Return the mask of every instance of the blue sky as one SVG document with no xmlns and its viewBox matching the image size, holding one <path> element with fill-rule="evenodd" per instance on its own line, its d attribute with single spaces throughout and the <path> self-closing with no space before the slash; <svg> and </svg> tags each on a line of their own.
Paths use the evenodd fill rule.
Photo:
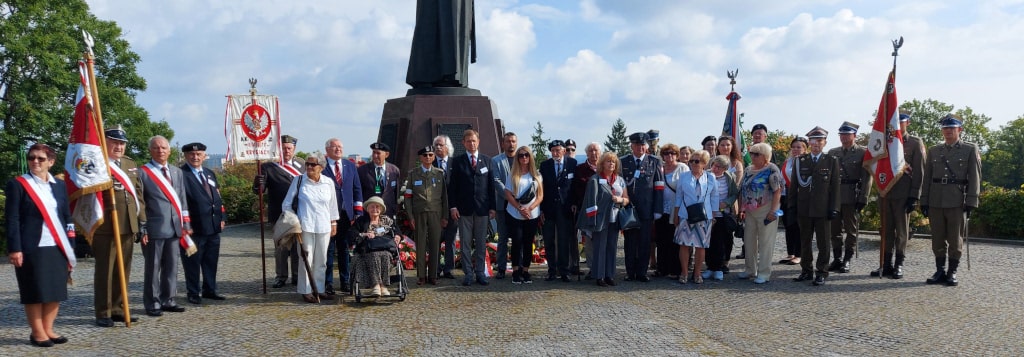
<svg viewBox="0 0 1024 357">
<path fill-rule="evenodd" d="M 476 2 L 479 57 L 469 70 L 470 85 L 495 101 L 507 128 L 525 140 L 540 120 L 549 138 L 602 142 L 616 119 L 623 118 L 630 132 L 660 129 L 663 143 L 697 146 L 702 136 L 720 133 L 730 84 L 725 71 L 740 68 L 736 89 L 743 97 L 737 106 L 745 115 L 745 128 L 761 122 L 774 130 L 803 134 L 818 124 L 831 131 L 830 144 L 839 145 L 835 130 L 844 120 L 867 126 L 877 105 L 892 61 L 890 40 L 903 36 L 906 41 L 898 59 L 897 88 L 900 100 L 932 98 L 990 116 L 992 130 L 1024 114 L 1016 90 L 1023 81 L 1024 0 L 964 1 L 569 1 L 526 1 L 498 0 Z M 117 22 L 142 60 L 138 68 L 150 87 L 136 98 L 155 120 L 167 120 L 175 131 L 174 143 L 205 142 L 211 153 L 224 153 L 223 120 L 227 94 L 247 94 L 249 77 L 258 77 L 260 93 L 279 95 L 283 132 L 300 138 L 299 151 L 316 151 L 332 136 L 344 141 L 346 154 L 370 152 L 385 100 L 403 96 L 408 87 L 404 82 L 415 13 L 414 0 L 342 1 L 239 1 L 183 0 L 163 2 L 116 0 L 87 0 L 96 17 Z"/>
</svg>

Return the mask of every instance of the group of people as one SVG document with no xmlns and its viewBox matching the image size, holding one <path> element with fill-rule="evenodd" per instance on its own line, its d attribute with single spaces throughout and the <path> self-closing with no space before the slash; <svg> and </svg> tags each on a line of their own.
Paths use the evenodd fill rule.
<svg viewBox="0 0 1024 357">
<path fill-rule="evenodd" d="M 186 309 L 175 302 L 179 258 L 185 274 L 188 302 L 201 305 L 201 299 L 225 300 L 225 296 L 217 292 L 216 274 L 221 232 L 224 226 L 224 212 L 216 174 L 203 168 L 206 146 L 200 143 L 192 143 L 181 147 L 187 162 L 179 167 L 169 164 L 170 149 L 168 140 L 160 135 L 149 139 L 150 161 L 140 166 L 124 155 L 128 140 L 124 128 L 114 127 L 105 130 L 105 144 L 113 189 L 101 192 L 102 222 L 93 232 L 86 232 L 95 261 L 94 286 L 95 325 L 110 328 L 117 322 L 129 324 L 138 320 L 123 308 L 127 288 L 119 285 L 129 279 L 134 243 L 141 243 L 144 260 L 143 304 L 146 315 L 159 316 L 166 312 L 182 312 Z M 55 149 L 37 142 L 26 153 L 30 171 L 7 182 L 6 221 L 9 259 L 15 268 L 21 300 L 32 332 L 29 340 L 32 345 L 46 347 L 67 342 L 67 338 L 57 334 L 52 328 L 61 302 L 67 298 L 67 281 L 76 264 L 74 249 L 75 227 L 71 220 L 69 198 L 64 182 L 49 173 L 56 159 Z"/>
<path fill-rule="evenodd" d="M 575 161 L 576 141 L 552 140 L 548 146 L 551 158 L 537 165 L 534 152 L 509 131 L 502 136 L 501 152 L 493 158 L 479 152 L 480 134 L 470 128 L 462 134 L 464 153 L 454 158 L 451 139 L 443 134 L 418 151 L 419 165 L 405 173 L 386 161 L 391 149 L 384 143 L 371 144 L 371 162 L 358 167 L 343 157 L 343 143 L 334 137 L 325 143 L 325 157 L 295 158 L 296 137 L 281 136 L 282 160 L 262 164 L 252 191 L 268 195 L 269 220 L 274 224 L 285 212 L 297 215 L 302 234 L 293 242 L 275 246 L 275 289 L 291 283 L 306 302 L 334 298 L 333 269 L 337 257 L 340 289 L 349 293 L 354 278 L 374 296 L 389 296 L 390 270 L 397 253 L 399 195 L 416 241 L 416 284 L 438 284 L 439 278 L 453 279 L 456 231 L 461 240 L 462 285 L 489 285 L 486 249 L 488 224 L 495 219 L 499 241 L 496 279 L 504 279 L 510 257 L 513 284 L 530 284 L 536 233 L 541 232 L 548 262 L 545 280 L 572 281 L 568 276 L 581 274 L 577 232 L 584 238 L 588 277 L 601 286 L 616 286 L 616 256 L 620 231 L 624 237 L 625 281 L 649 282 L 652 275 L 700 284 L 706 279 L 721 280 L 728 272 L 734 234 L 743 238 L 744 269 L 737 276 L 761 284 L 770 281 L 778 224 L 784 225 L 787 256 L 778 263 L 802 266 L 796 280 L 823 286 L 832 272 L 849 273 L 857 252 L 859 220 L 874 178 L 863 162 L 865 148 L 855 143 L 858 125 L 846 122 L 839 128 L 840 146 L 825 153 L 827 130 L 818 127 L 791 141 L 789 156 L 780 167 L 772 163 L 765 124 L 754 125 L 747 166 L 734 137 L 705 137 L 699 149 L 671 144 L 656 146 L 658 131 L 630 134 L 630 152 L 621 157 L 593 142 L 585 146 L 586 161 Z M 224 212 L 217 175 L 203 168 L 206 146 L 197 142 L 182 147 L 186 163 L 178 167 L 169 164 L 170 144 L 162 135 L 149 138 L 150 161 L 140 166 L 123 154 L 128 140 L 122 127 L 105 130 L 107 152 L 113 180 L 113 198 L 103 206 L 104 223 L 90 235 L 95 262 L 95 325 L 107 327 L 138 320 L 122 308 L 125 297 L 118 283 L 131 271 L 117 268 L 119 259 L 129 268 L 135 242 L 141 242 L 145 261 L 143 299 L 146 315 L 186 311 L 176 302 L 177 264 L 181 259 L 189 303 L 226 299 L 217 291 L 216 274 Z M 936 271 L 926 283 L 956 286 L 965 223 L 979 203 L 980 157 L 977 146 L 961 140 L 962 120 L 953 114 L 940 119 L 944 142 L 925 150 L 922 140 L 905 132 L 911 116 L 900 114 L 905 168 L 879 201 L 883 218 L 883 265 L 870 275 L 902 279 L 910 213 L 917 208 L 930 220 Z M 49 173 L 57 153 L 42 143 L 28 149 L 29 172 L 7 182 L 6 220 L 9 260 L 14 266 L 34 345 L 47 347 L 68 341 L 52 329 L 61 302 L 67 298 L 66 282 L 76 262 L 72 247 L 74 232 L 65 183 Z M 817 261 L 810 244 L 817 240 Z"/>
</svg>

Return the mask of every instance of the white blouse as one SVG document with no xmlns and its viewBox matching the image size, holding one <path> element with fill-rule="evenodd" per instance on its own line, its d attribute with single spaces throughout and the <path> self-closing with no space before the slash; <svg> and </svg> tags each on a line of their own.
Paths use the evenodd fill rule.
<svg viewBox="0 0 1024 357">
<path fill-rule="evenodd" d="M 520 197 L 530 188 L 530 184 L 533 180 L 532 174 L 528 173 L 521 174 L 518 180 L 518 192 L 512 192 L 513 187 L 511 179 L 511 170 L 508 177 L 506 175 L 506 191 L 513 193 L 513 197 Z M 539 205 L 530 211 L 530 217 L 523 217 L 512 202 L 508 202 L 506 206 L 506 211 L 514 218 L 520 220 L 525 220 L 538 218 L 540 215 L 540 210 Z M 538 192 L 543 188 L 539 185 L 542 180 L 539 176 L 536 180 L 536 189 Z M 539 195 L 537 195 L 527 204 L 529 205 L 534 203 L 537 199 Z"/>
<path fill-rule="evenodd" d="M 340 217 L 338 209 L 337 198 L 332 180 L 325 175 L 321 175 L 319 181 L 314 181 L 306 175 L 302 175 L 292 182 L 282 204 L 282 210 L 292 211 L 292 203 L 296 194 L 296 188 L 298 180 L 303 180 L 301 190 L 298 194 L 298 212 L 295 212 L 299 220 L 303 232 L 318 233 L 331 233 L 331 221 L 336 221 Z"/>
</svg>

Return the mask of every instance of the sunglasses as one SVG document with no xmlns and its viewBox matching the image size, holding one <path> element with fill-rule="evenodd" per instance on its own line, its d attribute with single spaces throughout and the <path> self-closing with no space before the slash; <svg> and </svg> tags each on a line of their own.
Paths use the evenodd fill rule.
<svg viewBox="0 0 1024 357">
<path fill-rule="evenodd" d="M 528 153 L 520 153 L 516 155 L 519 158 L 529 158 L 531 155 Z"/>
<path fill-rule="evenodd" d="M 306 163 L 306 167 L 315 167 L 320 165 L 317 163 Z"/>
<path fill-rule="evenodd" d="M 43 162 L 48 160 L 48 158 L 44 156 L 29 156 L 28 155 L 27 160 L 31 162 L 36 161 Z"/>
<path fill-rule="evenodd" d="M 424 153 L 426 154 L 421 154 L 422 157 L 432 157 L 436 155 L 432 153 Z"/>
<path fill-rule="evenodd" d="M 687 162 L 690 164 L 700 164 L 703 162 L 699 159 L 692 159 Z"/>
<path fill-rule="evenodd" d="M 577 151 L 576 150 L 576 148 L 570 147 L 566 149 L 566 151 L 573 152 Z"/>
</svg>

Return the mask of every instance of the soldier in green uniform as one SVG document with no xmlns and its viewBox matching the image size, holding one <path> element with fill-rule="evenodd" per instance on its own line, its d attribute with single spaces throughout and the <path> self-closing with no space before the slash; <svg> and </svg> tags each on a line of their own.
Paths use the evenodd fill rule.
<svg viewBox="0 0 1024 357">
<path fill-rule="evenodd" d="M 102 327 L 112 327 L 115 322 L 124 322 L 123 300 L 128 298 L 121 293 L 119 272 L 117 268 L 117 256 L 114 242 L 113 215 L 117 215 L 120 240 L 124 265 L 124 279 L 128 283 L 130 273 L 134 239 L 135 235 L 145 235 L 145 224 L 146 218 L 144 202 L 141 198 L 142 186 L 139 181 L 137 164 L 131 159 L 124 156 L 127 143 L 126 132 L 120 125 L 105 130 L 107 152 L 110 163 L 116 199 L 114 203 L 104 202 L 104 223 L 97 228 L 92 239 L 92 250 L 95 257 L 94 288 L 95 325 Z M 104 200 L 110 197 L 103 192 Z M 138 321 L 135 317 L 131 317 L 132 322 Z"/>
<path fill-rule="evenodd" d="M 903 134 L 903 149 L 906 166 L 900 179 L 890 187 L 889 191 L 885 197 L 880 198 L 880 204 L 884 206 L 885 226 L 881 233 L 884 237 L 884 255 L 881 271 L 877 270 L 871 272 L 871 276 L 887 276 L 893 279 L 900 279 L 904 276 L 902 267 L 905 257 L 905 250 L 909 235 L 909 214 L 914 210 L 921 195 L 925 158 L 925 152 L 923 144 L 920 138 L 907 134 L 907 128 L 911 118 L 908 112 L 901 112 L 899 117 L 901 130 Z M 895 254 L 895 264 L 892 262 Z"/>
<path fill-rule="evenodd" d="M 813 285 L 824 285 L 828 274 L 826 269 L 830 250 L 830 222 L 839 216 L 839 160 L 822 152 L 826 143 L 827 131 L 818 126 L 808 132 L 810 152 L 799 157 L 795 166 L 795 178 L 788 189 L 790 212 L 797 212 L 801 238 L 801 273 L 794 281 L 804 281 L 813 279 Z M 817 237 L 818 260 L 813 268 L 814 256 L 811 246 L 813 236 Z"/>
<path fill-rule="evenodd" d="M 421 165 L 410 170 L 406 176 L 404 198 L 405 209 L 410 215 L 410 223 L 414 231 L 416 246 L 417 285 L 421 285 L 428 282 L 433 285 L 437 284 L 439 254 L 441 230 L 449 223 L 446 217 L 448 200 L 444 171 L 440 168 L 433 166 L 434 156 L 433 146 L 427 146 L 418 150 L 419 160 Z"/>
<path fill-rule="evenodd" d="M 928 151 L 926 163 L 924 167 L 924 178 L 921 201 L 921 212 L 929 217 L 932 235 L 932 249 L 935 256 L 936 272 L 925 282 L 929 284 L 943 283 L 949 286 L 955 286 L 959 283 L 956 274 L 961 256 L 963 244 L 963 230 L 966 219 L 970 218 L 971 211 L 979 205 L 981 171 L 979 148 L 974 144 L 962 141 L 959 134 L 963 131 L 961 118 L 950 113 L 940 121 L 944 142 L 931 147 Z M 949 270 L 944 269 L 948 256 Z"/>
<path fill-rule="evenodd" d="M 861 211 L 866 206 L 868 193 L 871 186 L 871 172 L 862 165 L 865 154 L 865 147 L 855 143 L 857 133 L 859 125 L 845 121 L 838 130 L 841 146 L 830 150 L 828 154 L 839 160 L 840 221 L 831 222 L 831 241 L 833 256 L 833 260 L 828 270 L 847 274 L 850 270 L 850 263 L 857 249 Z M 845 243 L 842 235 L 845 230 Z"/>
</svg>

